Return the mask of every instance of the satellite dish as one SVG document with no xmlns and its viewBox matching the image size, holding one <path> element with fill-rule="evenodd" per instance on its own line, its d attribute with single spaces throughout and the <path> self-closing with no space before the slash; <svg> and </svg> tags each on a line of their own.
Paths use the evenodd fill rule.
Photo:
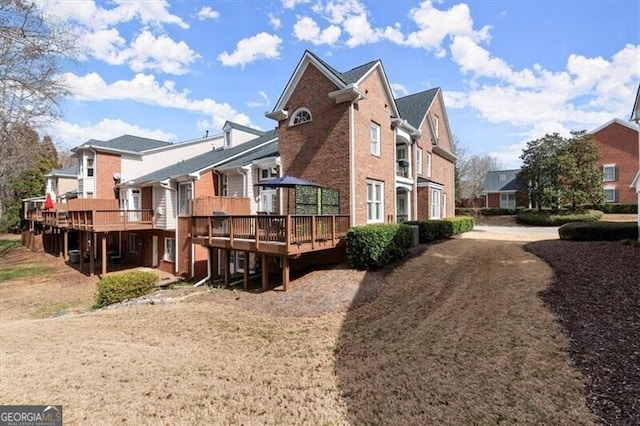
<svg viewBox="0 0 640 426">
<path fill-rule="evenodd" d="M 119 172 L 115 172 L 113 175 L 113 179 L 116 181 L 120 181 L 121 180 L 121 176 Z"/>
</svg>

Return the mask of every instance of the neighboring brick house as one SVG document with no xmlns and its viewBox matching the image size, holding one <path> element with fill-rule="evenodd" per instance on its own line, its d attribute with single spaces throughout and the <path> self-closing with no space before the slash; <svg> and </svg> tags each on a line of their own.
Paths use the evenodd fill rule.
<svg viewBox="0 0 640 426">
<path fill-rule="evenodd" d="M 435 89 L 399 99 L 394 98 L 381 61 L 373 61 L 343 73 L 336 70 L 309 51 L 305 51 L 275 107 L 267 116 L 278 122 L 279 151 L 284 174 L 299 177 L 340 191 L 340 212 L 350 215 L 351 225 L 446 217 L 454 215 L 454 164 L 456 158 L 452 151 L 451 135 L 441 90 Z"/>
<path fill-rule="evenodd" d="M 486 203 L 485 207 L 492 208 L 503 208 L 514 209 L 518 207 L 528 207 L 528 197 L 519 190 L 517 176 L 521 169 L 511 169 L 509 170 L 488 171 L 485 176 L 484 190 L 483 195 L 486 199 Z"/>
<path fill-rule="evenodd" d="M 637 203 L 637 193 L 632 184 L 639 170 L 638 126 L 616 118 L 589 132 L 601 155 L 599 164 L 603 172 L 603 186 L 606 202 Z"/>
</svg>

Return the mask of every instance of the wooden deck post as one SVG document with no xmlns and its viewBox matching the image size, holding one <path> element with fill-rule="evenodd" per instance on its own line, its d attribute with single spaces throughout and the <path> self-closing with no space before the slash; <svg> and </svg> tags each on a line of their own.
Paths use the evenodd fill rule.
<svg viewBox="0 0 640 426">
<path fill-rule="evenodd" d="M 230 281 L 230 272 L 229 263 L 230 255 L 230 251 L 229 249 L 225 249 L 221 252 L 223 253 L 222 257 L 222 261 L 224 269 L 224 281 L 225 287 L 229 287 Z"/>
<path fill-rule="evenodd" d="M 282 278 L 283 284 L 283 288 L 285 292 L 287 291 L 289 282 L 289 275 L 290 271 L 289 260 L 288 256 L 283 256 Z"/>
<path fill-rule="evenodd" d="M 68 260 L 68 229 L 65 229 L 63 232 L 63 258 L 65 261 Z"/>
<path fill-rule="evenodd" d="M 91 233 L 91 239 L 88 240 L 89 251 L 89 259 L 90 269 L 89 276 L 93 276 L 95 271 L 95 264 L 93 242 L 93 233 Z"/>
<path fill-rule="evenodd" d="M 79 248 L 80 252 L 79 259 L 79 268 L 81 272 L 82 272 L 84 260 L 85 240 L 85 232 L 83 231 L 79 231 Z"/>
<path fill-rule="evenodd" d="M 263 292 L 267 291 L 268 285 L 268 278 L 269 274 L 268 267 L 268 257 L 266 253 L 261 254 L 261 270 L 262 278 L 262 290 Z"/>
<path fill-rule="evenodd" d="M 107 254 L 107 233 L 103 231 L 101 241 L 101 249 L 102 267 L 101 276 L 103 279 L 105 275 L 106 277 L 107 271 L 107 261 L 108 263 Z"/>
<path fill-rule="evenodd" d="M 248 290 L 249 278 L 249 262 L 250 254 L 248 251 L 244 251 L 244 266 L 243 270 L 244 274 L 244 291 Z"/>
</svg>

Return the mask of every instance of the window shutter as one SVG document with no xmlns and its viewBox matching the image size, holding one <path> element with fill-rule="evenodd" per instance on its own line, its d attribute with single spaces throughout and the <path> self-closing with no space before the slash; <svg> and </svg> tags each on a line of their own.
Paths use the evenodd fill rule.
<svg viewBox="0 0 640 426">
<path fill-rule="evenodd" d="M 614 180 L 617 181 L 619 180 L 619 166 L 615 166 L 614 171 L 615 169 L 615 173 Z M 617 195 L 617 190 L 616 189 L 616 193 Z M 617 200 L 617 196 L 616 195 L 616 198 Z"/>
</svg>

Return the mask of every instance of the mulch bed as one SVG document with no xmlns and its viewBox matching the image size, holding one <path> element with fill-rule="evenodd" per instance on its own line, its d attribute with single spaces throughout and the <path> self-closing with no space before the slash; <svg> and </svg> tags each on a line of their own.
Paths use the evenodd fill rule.
<svg viewBox="0 0 640 426">
<path fill-rule="evenodd" d="M 590 242 L 543 241 L 527 244 L 526 249 L 546 261 L 554 270 L 555 278 L 549 289 L 540 295 L 556 316 L 570 339 L 570 356 L 587 380 L 586 388 L 588 405 L 604 424 L 619 425 L 640 425 L 640 246 L 618 242 Z"/>
</svg>

